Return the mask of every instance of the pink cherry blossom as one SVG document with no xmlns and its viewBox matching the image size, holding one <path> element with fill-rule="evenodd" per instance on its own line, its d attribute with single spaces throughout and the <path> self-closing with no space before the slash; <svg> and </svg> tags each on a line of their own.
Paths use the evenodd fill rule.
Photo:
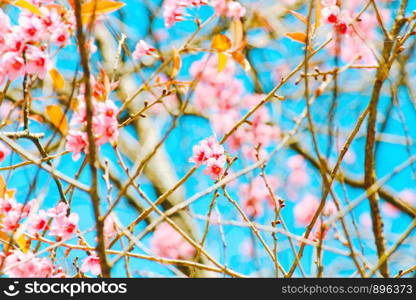
<svg viewBox="0 0 416 300">
<path fill-rule="evenodd" d="M 36 41 L 42 38 L 42 36 L 45 32 L 43 27 L 42 22 L 39 18 L 34 15 L 29 16 L 21 14 L 19 18 L 19 29 L 20 29 L 23 36 L 23 39 L 27 41 Z"/>
<path fill-rule="evenodd" d="M 240 188 L 240 198 L 243 199 L 242 206 L 248 215 L 252 217 L 259 217 L 263 215 L 264 207 L 264 201 L 267 201 L 270 207 L 274 209 L 273 199 L 269 191 L 263 178 L 258 176 L 253 179 L 247 184 L 242 184 Z M 268 184 L 272 190 L 273 193 L 279 185 L 278 179 L 275 177 L 267 176 L 266 179 Z"/>
<path fill-rule="evenodd" d="M 78 215 L 75 213 L 71 213 L 68 217 L 64 216 L 59 217 L 55 217 L 53 221 L 52 222 L 50 229 L 50 234 L 64 240 L 67 240 L 71 238 L 77 232 L 78 226 L 77 226 L 79 219 Z"/>
<path fill-rule="evenodd" d="M 66 46 L 69 42 L 70 37 L 70 33 L 69 29 L 65 26 L 61 25 L 62 26 L 57 26 L 57 27 L 52 33 L 51 37 L 51 41 L 57 45 L 57 46 L 62 47 Z"/>
<path fill-rule="evenodd" d="M 33 75 L 37 75 L 40 79 L 44 79 L 47 72 L 51 67 L 51 63 L 48 55 L 43 51 L 41 51 L 38 47 L 34 47 L 30 46 L 32 47 L 28 47 L 26 54 L 26 72 L 29 74 Z"/>
<path fill-rule="evenodd" d="M 226 160 L 225 156 L 221 156 L 221 157 L 217 159 L 212 157 L 207 160 L 205 170 L 204 168 L 203 172 L 205 175 L 209 175 L 213 180 L 217 180 L 223 172 Z"/>
<path fill-rule="evenodd" d="M 32 217 L 29 218 L 30 220 L 27 230 L 28 230 L 28 232 L 32 234 L 41 233 L 49 228 L 48 223 L 48 215 L 44 210 L 40 210 L 39 212 Z"/>
<path fill-rule="evenodd" d="M 34 278 L 43 278 L 52 277 L 54 270 L 54 265 L 49 259 L 45 258 L 41 258 L 37 257 L 31 252 L 25 253 L 19 250 L 15 250 L 5 258 L 3 268 L 3 272 L 8 276 L 12 278 L 23 278 L 27 277 Z"/>
<path fill-rule="evenodd" d="M 310 194 L 308 194 L 295 206 L 294 211 L 294 215 L 296 223 L 301 226 L 305 226 L 309 224 L 311 221 L 319 205 L 319 200 L 314 196 Z"/>
<path fill-rule="evenodd" d="M 1 58 L 1 64 L 3 67 L 10 81 L 13 81 L 20 76 L 23 76 L 25 72 L 25 66 L 23 57 L 18 53 L 16 52 L 6 52 Z"/>
<path fill-rule="evenodd" d="M 56 206 L 48 210 L 47 215 L 50 217 L 54 218 L 58 218 L 65 217 L 69 208 L 68 204 L 67 204 L 63 202 L 59 202 Z"/>
<path fill-rule="evenodd" d="M 13 210 L 9 212 L 8 213 L 5 217 L 4 216 L 3 223 L 4 227 L 6 231 L 11 232 L 13 232 L 19 228 L 20 224 L 19 225 L 20 222 L 23 218 L 23 216 L 21 212 L 17 210 Z"/>
<path fill-rule="evenodd" d="M 111 242 L 113 238 L 115 238 L 117 234 L 117 230 L 116 226 L 115 217 L 111 214 L 105 219 L 104 226 L 104 238 L 107 245 Z"/>
<path fill-rule="evenodd" d="M 93 275 L 98 276 L 101 272 L 100 260 L 98 256 L 95 254 L 91 254 L 83 260 L 82 265 L 80 269 L 83 273 L 91 272 Z"/>
<path fill-rule="evenodd" d="M 174 259 L 189 259 L 193 257 L 195 253 L 194 247 L 190 244 L 176 231 L 166 222 L 164 222 L 156 228 L 151 240 L 151 249 L 157 256 L 164 257 Z"/>
<path fill-rule="evenodd" d="M 0 162 L 2 162 L 10 153 L 10 151 L 8 147 L 7 147 L 2 143 L 0 143 Z"/>
<path fill-rule="evenodd" d="M 228 18 L 229 17 L 236 19 L 242 18 L 246 14 L 246 10 L 239 2 L 235 1 L 229 1 L 227 6 L 227 10 L 226 14 Z"/>
<path fill-rule="evenodd" d="M 135 51 L 132 53 L 132 57 L 135 59 L 139 59 L 143 57 L 144 56 L 157 55 L 157 50 L 153 47 L 151 46 L 143 40 L 140 40 L 136 45 Z"/>
<path fill-rule="evenodd" d="M 84 132 L 76 130 L 69 130 L 66 138 L 67 140 L 66 149 L 69 151 L 73 152 L 72 156 L 75 161 L 79 159 L 81 155 L 81 152 L 87 147 L 88 143 L 87 134 Z"/>
</svg>

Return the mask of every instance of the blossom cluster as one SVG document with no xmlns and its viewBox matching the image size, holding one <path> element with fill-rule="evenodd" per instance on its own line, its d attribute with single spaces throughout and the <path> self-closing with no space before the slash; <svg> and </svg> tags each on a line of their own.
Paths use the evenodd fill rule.
<svg viewBox="0 0 416 300">
<path fill-rule="evenodd" d="M 224 0 L 213 0 L 209 1 L 205 0 L 165 0 L 163 3 L 163 15 L 166 27 L 171 27 L 177 22 L 185 20 L 187 15 L 186 10 L 192 7 L 199 7 L 203 5 L 211 5 L 214 9 L 217 16 L 223 16 L 231 18 L 238 19 L 242 17 L 246 14 L 246 10 L 240 3 L 236 1 Z"/>
<path fill-rule="evenodd" d="M 22 10 L 19 16 L 17 25 L 13 25 L 8 15 L 0 8 L 0 84 L 7 79 L 11 81 L 26 74 L 44 79 L 47 72 L 52 66 L 51 58 L 47 47 L 53 45 L 57 47 L 63 47 L 68 44 L 74 28 L 74 17 L 71 11 L 64 10 L 58 5 L 52 5 L 53 1 L 33 1 L 27 1 L 37 7 L 40 13 L 35 14 L 28 10 Z"/>
<path fill-rule="evenodd" d="M 7 255 L 0 253 L 0 266 L 2 266 L 1 270 L 8 276 L 12 278 L 63 278 L 67 277 L 61 268 L 55 266 L 51 260 L 47 258 L 42 258 L 35 256 L 35 254 L 29 251 L 30 252 L 25 253 L 18 249 L 12 251 Z"/>
<path fill-rule="evenodd" d="M 274 199 L 270 193 L 271 192 L 273 193 L 279 187 L 280 183 L 277 177 L 269 176 L 265 179 L 260 176 L 257 176 L 249 182 L 241 185 L 240 192 L 240 198 L 243 199 L 242 206 L 245 211 L 249 216 L 254 218 L 263 215 L 264 211 L 263 205 L 264 201 L 267 201 L 270 207 L 274 208 L 279 203 L 274 203 Z M 270 188 L 271 191 L 266 187 L 266 181 Z"/>
<path fill-rule="evenodd" d="M 195 255 L 195 251 L 194 247 L 190 244 L 176 231 L 166 222 L 165 222 L 158 226 L 153 235 L 151 241 L 151 249 L 153 253 L 161 257 L 173 259 L 190 259 Z"/>
<path fill-rule="evenodd" d="M 67 203 L 61 202 L 47 211 L 34 209 L 36 200 L 33 200 L 24 205 L 19 203 L 14 199 L 12 191 L 7 191 L 4 197 L 0 199 L 0 216 L 2 216 L 2 228 L 0 228 L 0 232 L 3 230 L 8 233 L 13 234 L 25 224 L 25 228 L 23 228 L 23 233 L 27 232 L 35 239 L 42 235 L 55 237 L 57 241 L 65 240 L 69 240 L 77 234 L 78 228 L 79 217 L 77 213 L 70 213 Z M 52 262 L 45 258 L 36 257 L 31 251 L 22 252 L 19 248 L 5 253 L 0 253 L 0 269 L 7 275 L 11 277 L 65 277 L 63 270 L 55 268 Z M 99 260 L 95 253 L 90 253 L 83 261 L 80 270 L 85 273 L 89 271 L 95 275 L 99 275 L 101 271 Z M 117 233 L 115 222 L 112 214 L 106 218 L 104 225 L 104 236 L 105 242 L 108 246 Z"/>
<path fill-rule="evenodd" d="M 360 0 L 343 1 L 341 8 L 338 0 L 322 0 L 322 15 L 326 22 L 333 26 L 335 34 L 339 34 L 341 38 L 341 45 L 338 50 L 336 44 L 331 42 L 329 49 L 330 53 L 335 55 L 338 52 L 343 61 L 350 61 L 359 58 L 362 62 L 370 64 L 377 62 L 371 49 L 371 45 L 376 41 L 377 28 L 379 24 L 377 18 L 376 13 L 365 12 L 361 14 L 358 21 L 354 21 L 354 17 L 356 16 L 359 9 L 364 3 Z M 387 22 L 390 17 L 390 11 L 387 9 L 380 8 L 379 12 L 383 22 Z M 392 0 L 382 0 L 389 3 Z"/>
<path fill-rule="evenodd" d="M 103 145 L 109 142 L 115 142 L 118 136 L 118 122 L 117 118 L 118 108 L 112 100 L 107 98 L 110 89 L 109 84 L 104 84 L 100 81 L 96 80 L 92 78 L 93 95 L 92 99 L 93 105 L 92 130 L 96 147 Z M 87 112 L 85 98 L 83 94 L 78 97 L 78 105 L 70 121 L 70 129 L 66 138 L 67 142 L 66 147 L 67 150 L 73 152 L 73 159 L 76 160 L 80 159 L 81 152 L 88 153 L 88 133 L 86 132 L 87 122 Z"/>
<path fill-rule="evenodd" d="M 203 171 L 204 175 L 210 175 L 211 179 L 217 180 L 224 170 L 224 166 L 226 162 L 226 157 L 224 147 L 220 144 L 218 142 L 215 137 L 211 137 L 201 141 L 199 144 L 198 144 L 193 147 L 193 156 L 188 161 L 194 163 L 197 165 L 195 166 L 207 165 Z"/>
<path fill-rule="evenodd" d="M 344 16 L 341 15 L 341 11 L 338 5 L 337 4 L 337 0 L 322 0 L 323 7 L 322 11 L 322 15 L 328 23 L 333 24 L 336 31 L 340 34 L 346 34 L 347 32 L 348 27 Z"/>
<path fill-rule="evenodd" d="M 233 61 L 229 61 L 224 69 L 218 73 L 218 60 L 213 56 L 205 56 L 204 58 L 193 63 L 189 71 L 193 77 L 198 79 L 198 83 L 195 89 L 193 101 L 196 108 L 201 112 L 208 117 L 217 135 L 226 134 L 238 121 L 243 116 L 245 112 L 251 109 L 264 99 L 265 95 L 257 94 L 246 94 L 243 82 L 236 78 L 236 65 Z M 232 151 L 242 150 L 244 156 L 249 159 L 256 160 L 258 155 L 264 155 L 264 151 L 260 150 L 258 154 L 256 148 L 260 145 L 263 149 L 270 145 L 272 141 L 278 140 L 280 136 L 280 132 L 279 128 L 271 123 L 271 116 L 268 108 L 263 106 L 254 113 L 249 123 L 239 127 L 227 140 L 227 144 Z"/>
<path fill-rule="evenodd" d="M 295 221 L 298 226 L 307 226 L 312 220 L 314 215 L 318 209 L 320 202 L 314 195 L 310 194 L 306 194 L 301 201 L 297 203 L 294 209 L 294 215 Z M 317 240 L 325 237 L 326 234 L 330 228 L 326 226 L 325 222 L 322 217 L 333 216 L 337 211 L 335 204 L 331 201 L 327 200 L 323 209 L 321 216 L 315 224 L 313 234 L 311 238 Z"/>
</svg>

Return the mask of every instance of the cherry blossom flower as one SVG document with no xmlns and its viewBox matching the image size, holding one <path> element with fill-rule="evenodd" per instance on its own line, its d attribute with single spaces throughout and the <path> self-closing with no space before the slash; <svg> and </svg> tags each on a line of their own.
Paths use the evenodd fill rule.
<svg viewBox="0 0 416 300">
<path fill-rule="evenodd" d="M 247 184 L 242 184 L 240 188 L 240 198 L 243 199 L 242 206 L 248 215 L 252 217 L 259 217 L 263 215 L 264 208 L 263 207 L 264 201 L 268 202 L 271 208 L 274 208 L 273 198 L 272 198 L 263 178 L 258 176 L 253 179 Z M 276 190 L 279 185 L 278 178 L 269 176 L 265 178 L 272 190 Z"/>
<path fill-rule="evenodd" d="M 93 101 L 93 118 L 92 122 L 93 128 L 93 133 L 96 146 L 98 147 L 108 142 L 115 142 L 118 136 L 118 122 L 117 117 L 118 109 L 112 100 L 108 99 L 99 102 L 94 96 Z M 73 160 L 75 161 L 79 159 L 82 152 L 88 153 L 88 134 L 85 132 L 87 123 L 86 116 L 86 107 L 83 95 L 82 96 L 78 98 L 80 102 L 70 122 L 70 130 L 68 131 L 66 147 L 67 150 L 73 152 Z M 110 91 L 103 91 L 103 87 L 95 81 L 94 87 L 96 88 L 94 91 L 94 95 L 98 97 L 106 95 Z"/>
<path fill-rule="evenodd" d="M 8 147 L 7 147 L 2 143 L 0 143 L 0 162 L 2 162 L 10 153 L 10 151 Z"/>
<path fill-rule="evenodd" d="M 58 218 L 65 217 L 69 208 L 68 204 L 67 204 L 63 202 L 59 202 L 56 206 L 50 209 L 49 209 L 47 213 L 49 217 L 56 218 Z"/>
<path fill-rule="evenodd" d="M 19 29 L 20 29 L 23 36 L 23 39 L 27 41 L 36 41 L 42 38 L 42 35 L 45 33 L 41 20 L 34 15 L 28 16 L 21 14 L 19 18 Z"/>
<path fill-rule="evenodd" d="M 72 156 L 74 161 L 78 160 L 81 156 L 81 152 L 87 147 L 88 143 L 87 134 L 84 132 L 76 130 L 69 130 L 66 138 L 67 142 L 66 147 L 67 150 L 73 152 Z"/>
<path fill-rule="evenodd" d="M 211 0 L 211 4 L 214 8 L 217 15 L 223 15 L 236 19 L 243 17 L 246 13 L 246 9 L 238 2 L 237 1 L 219 0 Z"/>
<path fill-rule="evenodd" d="M 48 223 L 48 215 L 44 210 L 40 210 L 38 213 L 29 218 L 30 220 L 27 230 L 28 230 L 28 232 L 32 234 L 41 233 L 49 228 Z"/>
<path fill-rule="evenodd" d="M 19 250 L 14 250 L 11 254 L 6 257 L 4 261 L 3 272 L 8 276 L 12 278 L 23 278 L 27 277 L 34 278 L 45 278 L 52 277 L 54 269 L 54 266 L 52 262 L 46 258 L 42 258 L 36 257 L 32 252 L 24 253 Z"/>
<path fill-rule="evenodd" d="M 151 46 L 143 40 L 140 40 L 136 45 L 135 51 L 132 53 L 132 57 L 135 59 L 139 59 L 144 56 L 148 56 L 155 55 L 157 56 L 157 49 Z"/>
<path fill-rule="evenodd" d="M 225 156 L 221 156 L 221 157 L 217 159 L 213 157 L 209 158 L 206 163 L 206 166 L 203 172 L 205 175 L 209 175 L 213 180 L 217 180 L 223 172 L 223 170 L 226 160 Z"/>
<path fill-rule="evenodd" d="M 211 176 L 211 180 L 212 179 L 216 180 L 222 174 L 223 170 L 226 160 L 224 148 L 218 142 L 213 136 L 202 141 L 197 145 L 193 146 L 193 156 L 188 161 L 196 164 L 196 166 L 207 165 L 203 171 L 204 174 Z"/>
<path fill-rule="evenodd" d="M 7 75 L 9 80 L 12 81 L 19 77 L 19 76 L 23 76 L 25 72 L 25 66 L 23 57 L 18 53 L 16 52 L 6 52 L 1 58 L 1 65 L 3 66 L 4 70 Z"/>
<path fill-rule="evenodd" d="M 115 217 L 111 214 L 105 219 L 104 226 L 104 236 L 105 242 L 108 246 L 110 242 L 111 242 L 113 238 L 115 238 L 117 234 L 117 230 L 116 226 Z"/>
<path fill-rule="evenodd" d="M 301 226 L 305 226 L 309 224 L 311 221 L 316 211 L 319 206 L 319 200 L 314 196 L 310 194 L 308 194 L 295 206 L 294 211 L 294 215 L 296 223 Z"/>
<path fill-rule="evenodd" d="M 100 260 L 98 256 L 95 254 L 93 253 L 87 257 L 83 260 L 82 265 L 80 269 L 83 273 L 90 272 L 94 275 L 97 276 L 101 273 Z"/>
<path fill-rule="evenodd" d="M 172 26 L 177 22 L 185 20 L 186 12 L 187 7 L 199 7 L 202 5 L 207 5 L 209 1 L 203 0 L 165 0 L 163 3 L 163 15 L 166 27 L 168 28 Z"/>
<path fill-rule="evenodd" d="M 169 258 L 174 259 L 189 259 L 193 257 L 195 253 L 194 247 L 190 244 L 176 231 L 166 222 L 164 222 L 157 227 L 152 237 L 151 242 L 151 250 L 157 255 L 161 257 Z"/>
<path fill-rule="evenodd" d="M 29 47 L 25 55 L 26 55 L 26 73 L 33 75 L 37 75 L 40 79 L 44 79 L 47 72 L 51 67 L 51 63 L 47 54 L 43 51 L 42 51 L 37 47 Z"/>
<path fill-rule="evenodd" d="M 77 225 L 79 220 L 79 216 L 75 213 L 71 213 L 68 217 L 65 216 L 55 217 L 50 227 L 50 234 L 64 240 L 67 240 L 71 238 L 77 231 L 78 227 Z"/>
<path fill-rule="evenodd" d="M 227 16 L 232 18 L 237 19 L 244 17 L 246 13 L 246 10 L 239 2 L 235 1 L 229 1 L 227 6 L 227 10 L 226 14 Z"/>
</svg>

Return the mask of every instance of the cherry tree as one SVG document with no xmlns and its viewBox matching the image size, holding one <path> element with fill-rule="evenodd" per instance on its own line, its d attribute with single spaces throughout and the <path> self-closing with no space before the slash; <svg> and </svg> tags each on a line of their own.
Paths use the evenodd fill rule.
<svg viewBox="0 0 416 300">
<path fill-rule="evenodd" d="M 167 276 L 190 277 L 404 277 L 415 275 L 416 179 L 414 144 L 416 128 L 413 123 L 416 102 L 414 84 L 416 5 L 409 0 L 240 0 L 165 0 L 161 1 L 77 0 L 11 0 L 1 2 L 0 13 L 0 270 L 3 277 L 148 277 Z"/>
</svg>

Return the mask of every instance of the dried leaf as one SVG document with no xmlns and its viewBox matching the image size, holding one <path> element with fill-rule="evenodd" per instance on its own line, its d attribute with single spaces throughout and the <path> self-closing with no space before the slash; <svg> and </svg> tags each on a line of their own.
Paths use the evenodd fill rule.
<svg viewBox="0 0 416 300">
<path fill-rule="evenodd" d="M 90 18 L 95 15 L 96 17 L 102 15 L 108 14 L 118 10 L 123 7 L 126 3 L 107 0 L 91 0 L 82 4 L 81 10 L 82 20 L 83 24 L 87 24 Z"/>
<path fill-rule="evenodd" d="M 242 44 L 244 33 L 243 25 L 240 19 L 234 19 L 232 25 L 233 32 L 234 36 L 234 39 L 233 44 L 235 48 L 237 48 Z"/>
<path fill-rule="evenodd" d="M 65 115 L 60 106 L 56 105 L 50 105 L 46 107 L 46 112 L 50 119 L 53 125 L 57 127 L 60 131 L 61 133 L 65 135 L 67 133 L 68 129 L 67 120 Z"/>
<path fill-rule="evenodd" d="M 5 195 L 7 190 L 6 185 L 6 183 L 3 177 L 3 176 L 0 175 L 0 198 L 4 198 Z"/>
<path fill-rule="evenodd" d="M 220 72 L 225 68 L 227 63 L 228 57 L 225 53 L 221 52 L 218 52 L 218 72 Z"/>
<path fill-rule="evenodd" d="M 316 0 L 316 11 L 315 20 L 316 18 L 315 23 L 315 30 L 319 28 L 320 27 L 321 15 L 321 11 L 322 9 L 321 4 L 321 0 Z"/>
<path fill-rule="evenodd" d="M 288 10 L 288 13 L 292 14 L 294 16 L 299 20 L 305 24 L 309 23 L 307 22 L 307 18 L 301 14 L 297 12 L 292 10 Z M 319 1 L 321 0 L 317 0 Z"/>
<path fill-rule="evenodd" d="M 11 4 L 18 7 L 23 8 L 30 11 L 32 13 L 39 16 L 43 17 L 43 15 L 39 9 L 34 5 L 24 0 L 17 0 Z"/>
<path fill-rule="evenodd" d="M 64 88 L 65 84 L 65 83 L 64 79 L 62 75 L 57 69 L 54 68 L 49 71 L 52 81 L 52 84 L 55 90 L 61 90 Z"/>
<path fill-rule="evenodd" d="M 171 74 L 171 77 L 172 79 L 176 77 L 180 70 L 181 66 L 181 58 L 178 51 L 174 48 L 173 51 L 173 66 Z"/>
<path fill-rule="evenodd" d="M 289 33 L 286 33 L 285 36 L 291 39 L 301 43 L 306 44 L 306 34 L 302 32 L 293 32 Z"/>
<path fill-rule="evenodd" d="M 222 52 L 226 51 L 230 49 L 232 45 L 230 39 L 226 36 L 222 34 L 218 34 L 214 36 L 212 40 L 212 48 L 220 52 Z"/>
<path fill-rule="evenodd" d="M 236 51 L 232 53 L 232 55 L 233 59 L 241 65 L 246 72 L 248 72 L 250 69 L 250 65 L 248 61 L 247 60 L 241 52 Z"/>
<path fill-rule="evenodd" d="M 4 241 L 8 242 L 10 238 L 9 237 L 6 232 L 5 232 L 1 230 L 0 231 L 0 239 Z"/>
<path fill-rule="evenodd" d="M 16 242 L 19 246 L 22 252 L 27 253 L 29 251 L 30 247 L 30 240 L 29 240 L 23 235 L 21 235 L 17 240 Z"/>
</svg>

